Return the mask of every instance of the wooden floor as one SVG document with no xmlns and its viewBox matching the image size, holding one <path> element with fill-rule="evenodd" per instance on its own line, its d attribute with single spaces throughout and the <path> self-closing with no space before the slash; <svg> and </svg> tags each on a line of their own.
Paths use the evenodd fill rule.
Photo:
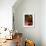
<svg viewBox="0 0 46 46">
<path fill-rule="evenodd" d="M 16 46 L 15 43 L 15 39 L 11 40 L 6 40 L 6 42 L 2 43 L 0 46 Z"/>
<path fill-rule="evenodd" d="M 13 39 L 12 40 L 6 40 L 6 42 L 4 42 L 2 44 L 0 43 L 0 46 L 16 46 L 16 41 L 22 41 L 22 38 L 21 37 L 16 37 L 16 36 L 12 37 Z M 0 42 L 5 40 L 4 39 L 0 39 Z M 22 43 L 22 42 L 19 42 L 19 43 Z M 21 46 L 23 45 L 21 44 Z M 21 33 L 20 33 L 21 34 Z M 21 35 L 20 36 L 21 36 Z M 21 39 L 21 40 L 20 40 Z"/>
</svg>

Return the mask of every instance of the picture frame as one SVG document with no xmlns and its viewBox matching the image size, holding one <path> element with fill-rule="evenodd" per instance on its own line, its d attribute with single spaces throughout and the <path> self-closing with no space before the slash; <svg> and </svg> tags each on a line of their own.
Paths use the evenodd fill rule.
<svg viewBox="0 0 46 46">
<path fill-rule="evenodd" d="M 34 27 L 34 13 L 29 13 L 31 14 L 27 13 L 24 13 L 23 16 L 23 26 L 26 27 Z"/>
</svg>

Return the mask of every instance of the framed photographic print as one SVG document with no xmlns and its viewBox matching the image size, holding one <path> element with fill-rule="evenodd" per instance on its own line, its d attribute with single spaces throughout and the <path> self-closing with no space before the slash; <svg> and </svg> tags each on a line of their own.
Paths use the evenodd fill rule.
<svg viewBox="0 0 46 46">
<path fill-rule="evenodd" d="M 34 15 L 32 14 L 24 14 L 23 17 L 23 26 L 26 27 L 34 27 Z"/>
</svg>

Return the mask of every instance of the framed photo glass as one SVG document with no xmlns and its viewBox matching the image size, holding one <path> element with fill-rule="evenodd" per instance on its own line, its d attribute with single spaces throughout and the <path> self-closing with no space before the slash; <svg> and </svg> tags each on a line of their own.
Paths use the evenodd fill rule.
<svg viewBox="0 0 46 46">
<path fill-rule="evenodd" d="M 23 26 L 26 27 L 34 27 L 34 14 L 24 14 L 23 17 Z"/>
</svg>

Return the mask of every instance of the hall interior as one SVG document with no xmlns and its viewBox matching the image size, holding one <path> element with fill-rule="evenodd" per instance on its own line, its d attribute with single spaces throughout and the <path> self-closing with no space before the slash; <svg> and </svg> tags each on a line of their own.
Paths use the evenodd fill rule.
<svg viewBox="0 0 46 46">
<path fill-rule="evenodd" d="M 36 46 L 46 46 L 46 0 L 0 0 L 0 46 L 17 46 L 18 45 L 19 46 L 19 44 L 21 44 L 21 46 L 25 46 L 28 45 L 29 46 L 28 44 L 30 42 L 30 43 L 33 42 L 33 45 L 32 46 L 35 44 Z M 24 22 L 24 20 L 25 18 L 24 17 L 25 15 L 27 16 L 30 15 L 30 18 L 32 16 L 32 19 L 31 20 L 32 20 L 30 25 L 27 24 L 26 26 Z M 16 36 L 15 34 L 17 34 Z M 25 44 L 27 44 L 25 45 Z M 20 34 L 19 33 L 20 33 Z M 21 33 L 22 33 L 22 34 Z M 19 35 L 18 34 L 19 34 Z M 21 34 L 21 35 L 20 34 Z M 21 36 L 22 35 L 22 36 Z M 20 36 L 21 36 L 21 37 Z M 19 43 L 19 44 L 18 43 Z M 31 45 L 30 46 L 31 46 Z"/>
</svg>

